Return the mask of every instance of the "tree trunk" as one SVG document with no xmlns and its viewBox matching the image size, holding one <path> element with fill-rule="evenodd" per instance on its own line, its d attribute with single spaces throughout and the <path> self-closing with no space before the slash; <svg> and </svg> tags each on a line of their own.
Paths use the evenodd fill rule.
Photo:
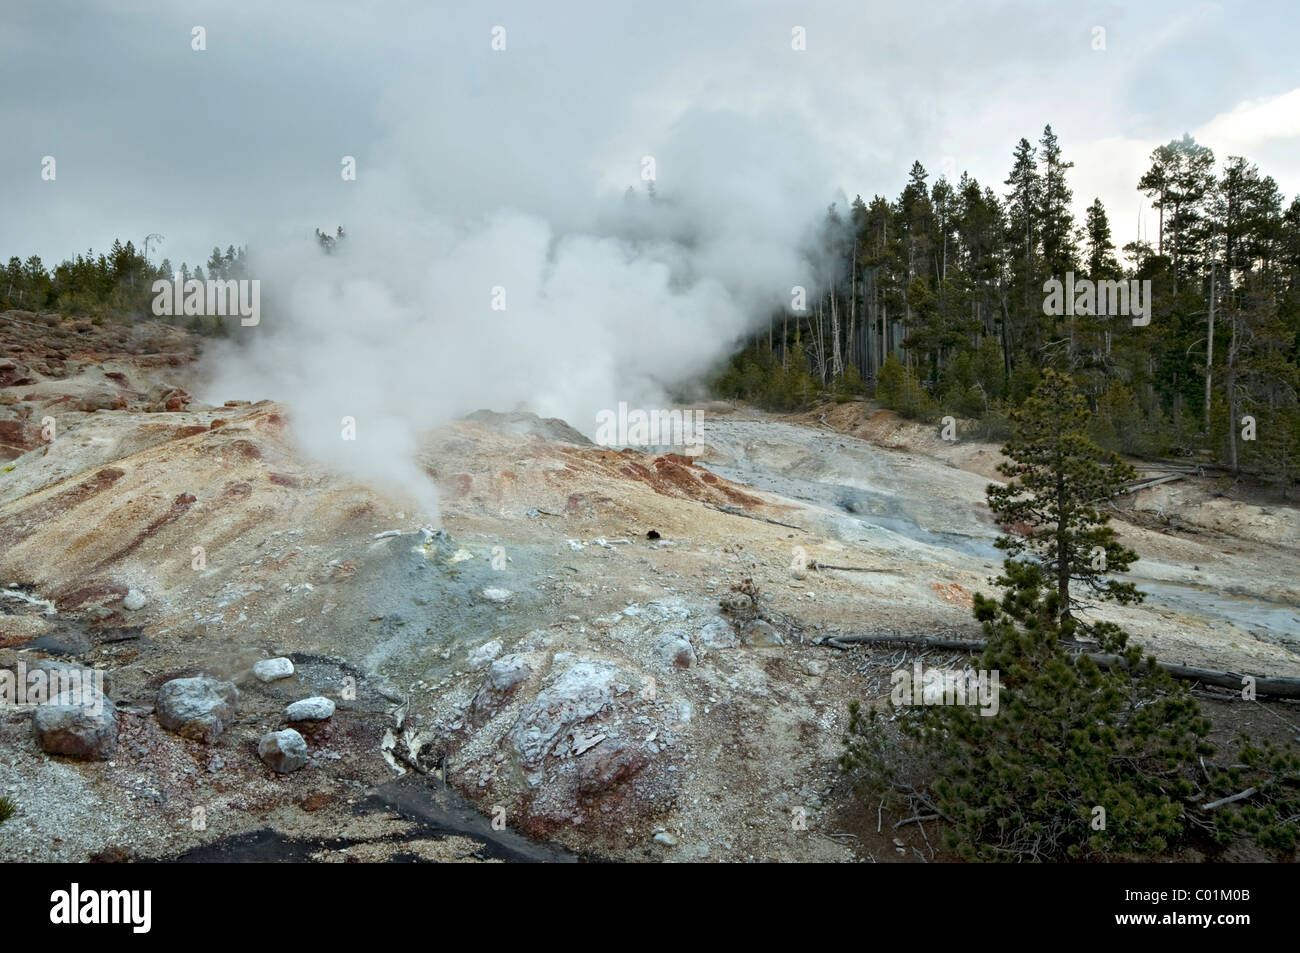
<svg viewBox="0 0 1300 953">
<path fill-rule="evenodd" d="M 1056 494 L 1057 514 L 1056 538 L 1057 560 L 1057 576 L 1058 596 L 1060 603 L 1059 618 L 1064 619 L 1070 616 L 1070 594 L 1069 590 L 1070 572 L 1067 543 L 1068 529 L 1068 500 L 1066 494 L 1064 474 L 1058 461 Z"/>
<path fill-rule="evenodd" d="M 1211 412 L 1211 389 L 1214 335 L 1216 286 L 1215 281 L 1215 267 L 1212 261 L 1211 268 L 1210 297 L 1208 315 L 1207 362 L 1205 374 L 1205 392 L 1204 415 L 1206 439 L 1210 440 L 1211 426 L 1210 416 Z"/>
<path fill-rule="evenodd" d="M 861 361 L 855 349 L 857 341 L 856 332 L 856 308 L 857 292 L 856 270 L 857 242 L 855 238 L 851 266 L 850 299 L 849 350 L 850 361 L 860 370 Z"/>
<path fill-rule="evenodd" d="M 831 360 L 831 376 L 832 380 L 839 378 L 843 372 L 843 368 L 840 333 L 840 325 L 834 288 L 832 287 L 830 307 L 831 333 L 832 337 Z"/>
<path fill-rule="evenodd" d="M 1232 332 L 1229 347 L 1228 366 L 1225 384 L 1227 392 L 1229 443 L 1231 472 L 1238 475 L 1237 422 L 1238 405 L 1235 382 L 1236 373 L 1237 327 L 1238 320 L 1236 312 L 1231 311 Z"/>
</svg>

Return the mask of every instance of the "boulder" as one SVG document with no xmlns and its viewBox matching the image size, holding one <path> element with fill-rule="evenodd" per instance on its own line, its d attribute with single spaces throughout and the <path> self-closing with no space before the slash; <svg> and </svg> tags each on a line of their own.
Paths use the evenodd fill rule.
<svg viewBox="0 0 1300 953">
<path fill-rule="evenodd" d="M 118 720 L 114 703 L 96 689 L 91 688 L 84 692 L 67 693 L 57 696 L 49 703 L 35 707 L 33 722 L 39 745 L 45 752 L 84 759 L 106 760 L 116 748 Z"/>
<path fill-rule="evenodd" d="M 127 402 L 124 396 L 113 393 L 95 393 L 82 398 L 76 403 L 75 408 L 80 412 L 91 413 L 101 410 L 127 410 Z"/>
<path fill-rule="evenodd" d="M 779 632 L 770 624 L 760 619 L 748 623 L 742 630 L 743 641 L 749 646 L 761 648 L 783 646 L 783 640 Z"/>
<path fill-rule="evenodd" d="M 258 753 L 261 760 L 278 773 L 285 774 L 298 770 L 307 764 L 308 759 L 306 743 L 300 733 L 293 729 L 286 729 L 279 731 L 266 733 L 261 739 L 258 746 Z"/>
<path fill-rule="evenodd" d="M 260 681 L 265 683 L 289 677 L 294 674 L 294 666 L 290 659 L 282 657 L 259 660 L 253 667 L 253 674 Z"/>
<path fill-rule="evenodd" d="M 738 644 L 734 629 L 728 620 L 720 616 L 715 616 L 701 627 L 696 636 L 696 643 L 704 648 L 711 649 L 734 647 Z"/>
<path fill-rule="evenodd" d="M 471 669 L 479 669 L 486 666 L 501 653 L 504 644 L 499 640 L 492 640 L 468 653 L 468 664 Z"/>
<path fill-rule="evenodd" d="M 285 718 L 291 722 L 312 721 L 323 721 L 332 717 L 336 709 L 335 703 L 331 699 L 321 696 L 316 696 L 297 701 L 287 706 L 285 710 Z"/>
<path fill-rule="evenodd" d="M 656 641 L 654 649 L 654 656 L 656 660 L 662 667 L 676 669 L 687 669 L 696 663 L 696 657 L 692 645 L 684 633 L 675 631 L 662 636 Z"/>
<path fill-rule="evenodd" d="M 231 682 L 204 677 L 173 679 L 160 688 L 156 702 L 156 714 L 162 726 L 184 737 L 212 744 L 231 722 L 237 709 L 238 691 Z"/>
<path fill-rule="evenodd" d="M 136 589 L 131 588 L 123 599 L 123 604 L 124 608 L 130 611 L 135 611 L 141 609 L 147 604 L 147 600 L 143 593 Z"/>
<path fill-rule="evenodd" d="M 489 667 L 486 677 L 471 701 L 469 712 L 470 723 L 477 727 L 483 725 L 508 703 L 519 687 L 532 673 L 532 669 L 519 654 L 509 654 L 494 660 Z"/>
</svg>

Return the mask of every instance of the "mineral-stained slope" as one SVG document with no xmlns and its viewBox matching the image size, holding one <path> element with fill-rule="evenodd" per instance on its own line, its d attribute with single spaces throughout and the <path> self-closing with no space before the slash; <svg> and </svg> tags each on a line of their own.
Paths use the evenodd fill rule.
<svg viewBox="0 0 1300 953">
<path fill-rule="evenodd" d="M 986 548 L 995 531 L 981 503 L 992 448 L 953 451 L 920 432 L 868 414 L 784 421 L 712 407 L 704 458 L 593 446 L 566 422 L 484 411 L 431 431 L 418 460 L 440 491 L 440 525 L 423 526 L 401 494 L 387 496 L 310 461 L 293 446 L 293 407 L 270 402 L 206 406 L 191 399 L 197 341 L 162 325 L 120 329 L 44 315 L 0 315 L 0 442 L 10 450 L 0 473 L 0 668 L 54 659 L 107 672 L 119 738 L 110 758 L 82 761 L 40 749 L 30 709 L 0 708 L 0 789 L 19 809 L 0 831 L 0 859 L 218 856 L 463 860 L 563 857 L 558 851 L 630 859 L 916 859 L 862 814 L 835 767 L 850 700 L 885 696 L 899 651 L 841 653 L 813 642 L 830 631 L 978 634 L 968 604 L 996 567 Z M 1240 631 L 1171 605 L 1162 616 L 1130 615 L 1135 631 L 1192 662 L 1294 675 L 1300 668 L 1285 638 Z M 1196 566 L 1260 577 L 1256 590 L 1284 603 L 1296 553 L 1207 532 L 1181 537 L 1120 525 L 1172 583 Z M 164 683 L 198 675 L 234 685 L 238 707 L 223 732 L 205 743 L 161 727 L 154 709 Z M 257 756 L 262 738 L 291 726 L 306 740 L 307 766 L 281 774 Z M 332 716 L 289 724 L 286 705 L 317 695 L 336 703 Z M 263 682 L 252 666 L 273 656 L 293 662 L 293 675 Z"/>
</svg>

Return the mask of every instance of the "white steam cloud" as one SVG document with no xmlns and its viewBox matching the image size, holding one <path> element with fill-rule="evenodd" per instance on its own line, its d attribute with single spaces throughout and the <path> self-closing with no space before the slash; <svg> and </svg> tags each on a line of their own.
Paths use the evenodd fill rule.
<svg viewBox="0 0 1300 953">
<path fill-rule="evenodd" d="M 414 458 L 424 432 L 479 407 L 556 416 L 592 436 L 597 412 L 624 402 L 647 409 L 667 406 L 667 389 L 696 378 L 727 357 L 741 336 L 789 301 L 791 286 L 808 283 L 809 270 L 800 250 L 831 192 L 795 116 L 686 107 L 667 117 L 661 104 L 635 107 L 646 98 L 606 94 L 594 108 L 587 103 L 596 77 L 542 63 L 525 52 L 512 59 L 438 62 L 433 71 L 388 92 L 378 111 L 388 130 L 383 142 L 358 158 L 357 182 L 339 182 L 329 221 L 296 223 L 293 239 L 253 238 L 248 277 L 262 280 L 261 325 L 232 329 L 233 342 L 209 349 L 207 399 L 270 398 L 289 403 L 295 438 L 310 456 L 378 486 L 413 494 L 426 517 L 436 520 L 436 497 Z M 333 254 L 323 254 L 309 229 L 343 222 L 346 234 Z M 655 159 L 654 199 L 641 176 L 644 155 Z M 342 440 L 343 418 L 356 420 L 356 440 Z M 429 108 L 428 89 L 442 90 L 439 109 Z"/>
</svg>

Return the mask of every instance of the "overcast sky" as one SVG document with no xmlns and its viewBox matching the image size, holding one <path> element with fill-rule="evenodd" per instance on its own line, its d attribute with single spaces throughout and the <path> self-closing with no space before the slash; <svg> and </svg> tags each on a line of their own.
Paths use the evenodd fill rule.
<svg viewBox="0 0 1300 953">
<path fill-rule="evenodd" d="M 39 253 L 49 264 L 85 249 L 156 232 L 165 236 L 158 257 L 201 262 L 214 244 L 274 242 L 278 236 L 346 222 L 361 181 L 390 202 L 472 217 L 508 207 L 544 217 L 561 230 L 588 227 L 603 198 L 639 183 L 642 155 L 654 155 L 660 194 L 683 184 L 774 217 L 823 208 L 837 193 L 896 196 L 914 158 L 933 172 L 967 170 L 1002 194 L 1014 144 L 1052 124 L 1074 168 L 1071 179 L 1080 209 L 1099 194 L 1109 209 L 1118 245 L 1132 239 L 1143 203 L 1134 187 L 1153 146 L 1189 131 L 1223 157 L 1244 153 L 1276 178 L 1289 200 L 1300 188 L 1300 78 L 1295 7 L 1290 3 L 913 2 L 553 2 L 432 4 L 372 2 L 29 2 L 0 8 L 0 255 Z M 343 155 L 357 157 L 358 183 L 340 177 Z M 55 181 L 40 178 L 44 156 L 57 160 Z M 206 30 L 206 51 L 191 49 L 195 26 Z M 495 26 L 505 27 L 505 50 L 491 49 Z M 806 50 L 791 49 L 795 27 L 806 30 Z"/>
</svg>

